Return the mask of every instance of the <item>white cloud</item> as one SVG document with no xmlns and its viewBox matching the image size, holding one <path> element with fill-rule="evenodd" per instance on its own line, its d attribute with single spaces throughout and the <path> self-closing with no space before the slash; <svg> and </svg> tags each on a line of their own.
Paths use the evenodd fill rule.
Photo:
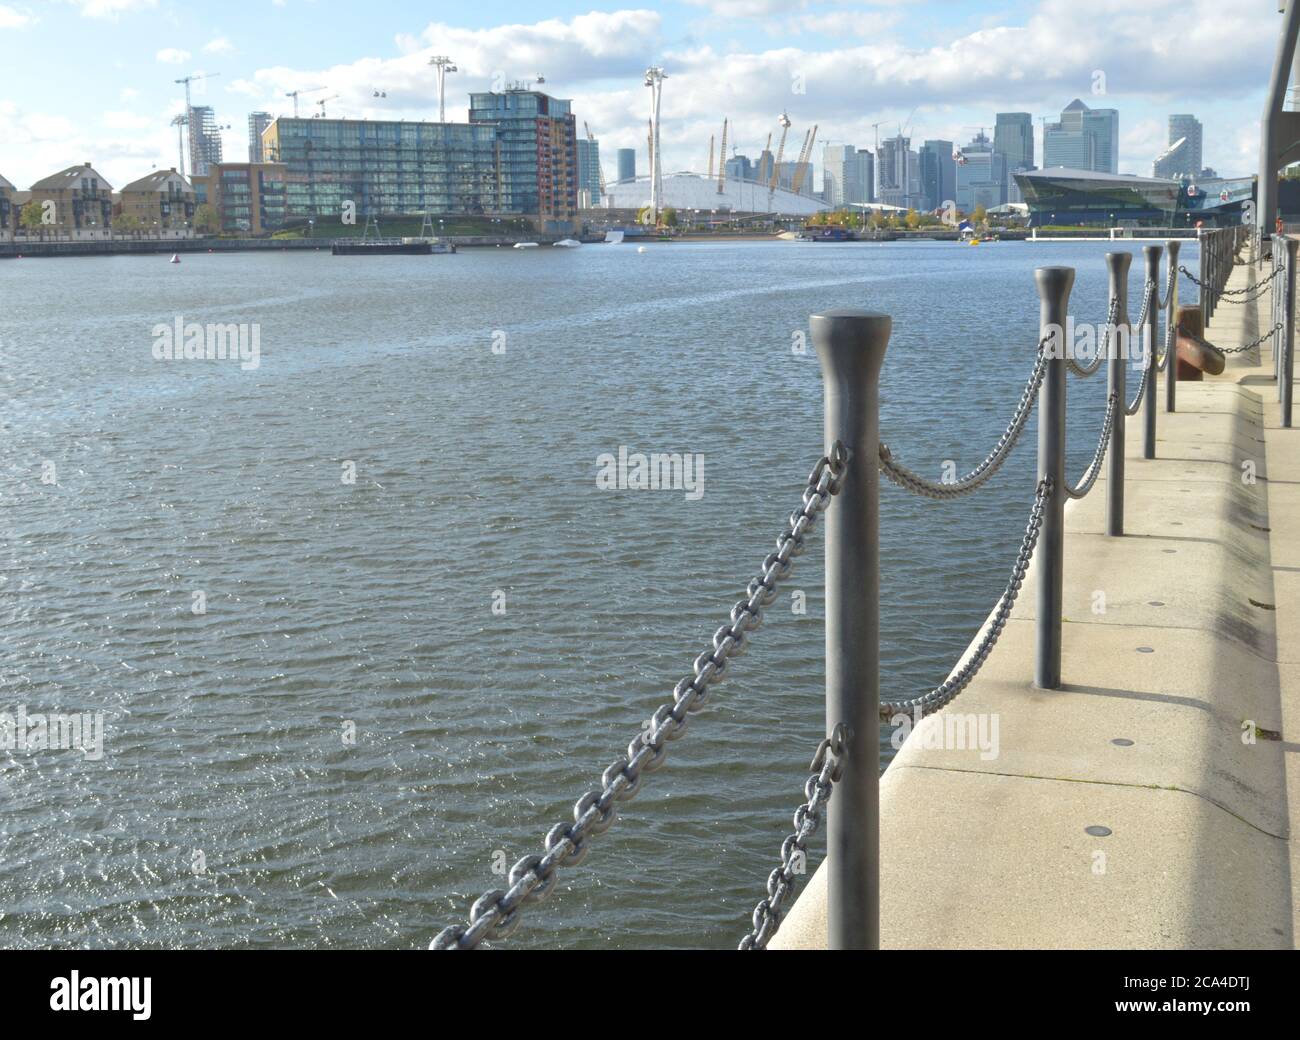
<svg viewBox="0 0 1300 1040">
<path fill-rule="evenodd" d="M 234 46 L 228 38 L 224 37 L 216 37 L 203 46 L 203 51 L 209 53 L 228 53 L 234 51 Z"/>
<path fill-rule="evenodd" d="M 6 5 L 0 5 L 0 30 L 7 29 L 19 29 L 27 27 L 35 22 L 35 17 L 29 13 Z"/>
<path fill-rule="evenodd" d="M 191 53 L 185 50 L 176 48 L 166 48 L 159 50 L 156 54 L 156 60 L 161 63 L 170 64 L 183 64 L 191 58 Z"/>
<path fill-rule="evenodd" d="M 130 13 L 157 7 L 158 0 L 67 0 L 78 8 L 85 17 L 111 19 L 117 19 L 121 14 Z"/>
</svg>

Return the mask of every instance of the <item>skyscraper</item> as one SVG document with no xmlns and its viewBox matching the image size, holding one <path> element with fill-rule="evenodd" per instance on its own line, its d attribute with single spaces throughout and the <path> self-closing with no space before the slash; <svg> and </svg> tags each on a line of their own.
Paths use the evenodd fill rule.
<svg viewBox="0 0 1300 1040">
<path fill-rule="evenodd" d="M 190 176 L 206 176 L 211 164 L 222 162 L 222 143 L 213 108 L 207 106 L 196 106 L 189 109 L 188 118 L 190 153 Z"/>
<path fill-rule="evenodd" d="M 1031 169 L 1034 165 L 1034 138 L 1032 117 L 1029 112 L 997 113 L 993 145 L 995 150 L 1004 157 L 1009 171 Z"/>
<path fill-rule="evenodd" d="M 824 197 L 828 205 L 839 207 L 870 202 L 873 196 L 874 159 L 868 150 L 859 150 L 853 145 L 826 145 L 823 154 Z"/>
<path fill-rule="evenodd" d="M 577 142 L 578 186 L 579 194 L 586 192 L 585 203 L 588 207 L 595 204 L 601 197 L 600 174 L 599 141 L 578 137 Z"/>
<path fill-rule="evenodd" d="M 1203 167 L 1203 126 L 1195 116 L 1190 114 L 1175 114 L 1168 117 L 1168 150 L 1157 161 L 1158 165 L 1164 160 L 1163 172 L 1157 172 L 1155 176 L 1175 178 L 1184 176 L 1193 177 L 1199 175 Z M 1185 142 L 1178 148 L 1180 142 Z"/>
<path fill-rule="evenodd" d="M 1076 98 L 1063 110 L 1060 122 L 1047 124 L 1044 130 L 1044 168 L 1063 167 L 1112 173 L 1118 173 L 1119 129 L 1119 113 L 1113 109 L 1092 109 Z"/>
<path fill-rule="evenodd" d="M 636 180 L 636 153 L 634 148 L 621 148 L 616 152 L 618 178 L 619 182 Z"/>
<path fill-rule="evenodd" d="M 879 200 L 882 204 L 906 208 L 915 205 L 919 194 L 919 171 L 915 153 L 910 150 L 910 138 L 900 135 L 881 141 L 878 155 L 879 167 Z"/>
<path fill-rule="evenodd" d="M 261 135 L 263 130 L 271 123 L 271 117 L 269 113 L 261 111 L 249 113 L 248 120 L 248 162 L 253 163 L 260 163 L 264 161 Z"/>
<path fill-rule="evenodd" d="M 987 209 L 1005 203 L 1007 193 L 1007 175 L 1004 156 L 995 150 L 993 141 L 981 130 L 972 141 L 960 149 L 962 158 L 956 168 L 956 201 L 958 208 L 969 214 L 981 206 Z"/>
<path fill-rule="evenodd" d="M 956 165 L 953 155 L 953 142 L 945 140 L 926 140 L 919 151 L 920 171 L 920 193 L 923 198 L 923 207 L 927 210 L 939 209 L 946 201 L 956 201 Z"/>
</svg>

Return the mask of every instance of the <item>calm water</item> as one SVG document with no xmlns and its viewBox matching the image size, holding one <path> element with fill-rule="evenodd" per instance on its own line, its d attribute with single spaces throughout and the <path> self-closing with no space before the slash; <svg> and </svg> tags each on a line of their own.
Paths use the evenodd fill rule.
<svg viewBox="0 0 1300 1040">
<path fill-rule="evenodd" d="M 821 395 L 816 356 L 791 353 L 792 335 L 815 309 L 864 305 L 895 316 L 884 380 L 883 435 L 905 461 L 937 477 L 944 458 L 971 467 L 999 435 L 1021 390 L 1038 332 L 1034 265 L 1077 265 L 1074 310 L 1080 321 L 1105 318 L 1104 244 L 808 245 L 785 243 L 470 251 L 451 257 L 338 258 L 299 254 L 36 260 L 0 262 L 0 502 L 4 630 L 0 711 L 104 711 L 108 735 L 101 762 L 72 751 L 0 752 L 0 945 L 421 947 L 491 884 L 494 851 L 513 864 L 587 791 L 707 643 L 778 534 L 820 449 Z M 734 947 L 776 858 L 823 725 L 821 538 L 788 587 L 807 592 L 808 614 L 795 616 L 787 594 L 661 770 L 546 905 L 531 908 L 512 946 Z M 883 488 L 883 692 L 908 697 L 940 682 L 999 594 L 1023 529 L 1033 484 L 1033 432 L 986 493 L 942 507 Z M 260 323 L 262 364 L 154 361 L 152 327 L 175 320 Z M 596 458 L 628 450 L 703 453 L 705 493 L 597 490 Z M 1072 384 L 1072 460 L 1081 471 L 1094 446 L 1105 384 Z"/>
</svg>

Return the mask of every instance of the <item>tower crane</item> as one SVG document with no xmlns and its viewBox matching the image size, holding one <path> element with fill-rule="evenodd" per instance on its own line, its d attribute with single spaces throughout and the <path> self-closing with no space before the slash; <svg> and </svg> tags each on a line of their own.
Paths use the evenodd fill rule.
<svg viewBox="0 0 1300 1040">
<path fill-rule="evenodd" d="M 179 161 L 178 172 L 185 177 L 185 162 L 184 129 L 188 124 L 188 113 L 182 113 L 175 116 L 171 121 L 171 125 L 177 127 L 178 137 L 178 153 Z"/>
<path fill-rule="evenodd" d="M 326 111 L 325 107 L 327 102 L 340 98 L 341 94 L 336 94 L 314 102 L 320 109 L 314 118 L 326 118 Z"/>
<path fill-rule="evenodd" d="M 710 139 L 708 157 L 707 176 L 710 181 L 713 179 L 714 163 L 714 153 L 715 137 L 711 134 Z"/>
<path fill-rule="evenodd" d="M 185 89 L 185 114 L 189 138 L 189 149 L 192 159 L 194 155 L 193 129 L 189 118 L 192 110 L 191 89 L 190 84 L 194 81 L 215 77 L 221 73 L 198 73 L 174 80 L 175 84 L 183 84 Z M 180 132 L 178 128 L 178 136 Z"/>
<path fill-rule="evenodd" d="M 787 114 L 784 111 L 778 122 L 781 128 L 781 134 L 769 184 L 769 205 L 773 201 L 779 178 L 779 174 L 784 152 L 784 148 L 789 129 L 792 123 Z"/>
<path fill-rule="evenodd" d="M 721 195 L 725 193 L 725 174 L 728 120 L 724 116 L 724 123 L 722 131 L 721 144 L 719 155 L 719 169 L 717 189 L 717 193 Z"/>
<path fill-rule="evenodd" d="M 792 191 L 799 195 L 805 179 L 810 170 L 811 158 L 819 126 L 816 123 L 806 136 L 804 146 L 801 152 L 792 183 Z"/>
<path fill-rule="evenodd" d="M 325 87 L 321 88 L 300 89 L 285 93 L 285 96 L 293 99 L 294 111 L 294 119 L 299 117 L 299 96 L 314 93 L 329 89 Z"/>
</svg>

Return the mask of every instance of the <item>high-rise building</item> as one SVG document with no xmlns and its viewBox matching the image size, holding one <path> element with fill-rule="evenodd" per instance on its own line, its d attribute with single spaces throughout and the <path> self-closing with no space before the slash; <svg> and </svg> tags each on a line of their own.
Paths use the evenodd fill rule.
<svg viewBox="0 0 1300 1040">
<path fill-rule="evenodd" d="M 743 181 L 752 181 L 757 179 L 757 169 L 755 165 L 746 155 L 738 154 L 725 160 L 725 178 Z"/>
<path fill-rule="evenodd" d="M 1119 113 L 1113 109 L 1092 109 L 1076 98 L 1063 110 L 1060 122 L 1047 124 L 1044 130 L 1044 168 L 1061 167 L 1112 173 L 1118 173 L 1119 131 Z"/>
<path fill-rule="evenodd" d="M 371 217 L 449 213 L 478 214 L 498 212 L 498 130 L 492 124 L 411 122 L 279 117 L 267 129 L 264 142 L 268 163 L 282 165 L 285 220 L 341 221 L 350 212 L 360 223 Z M 231 164 L 226 192 L 237 196 L 240 170 Z M 281 188 L 269 183 L 264 193 L 272 199 Z M 243 171 L 246 176 L 266 171 Z M 280 169 L 269 171 L 279 177 Z"/>
<path fill-rule="evenodd" d="M 963 146 L 956 161 L 956 203 L 960 210 L 970 213 L 982 206 L 987 209 L 1006 203 L 1008 178 L 1004 157 L 994 147 L 993 141 L 981 130 L 969 144 Z"/>
<path fill-rule="evenodd" d="M 1190 114 L 1175 114 L 1168 117 L 1168 148 L 1154 163 L 1153 176 L 1169 178 L 1192 178 L 1201 175 L 1203 155 L 1203 126 L 1195 116 Z"/>
<path fill-rule="evenodd" d="M 920 173 L 920 192 L 925 210 L 932 211 L 942 207 L 946 201 L 956 201 L 956 165 L 952 141 L 935 139 L 925 141 L 919 151 Z"/>
<path fill-rule="evenodd" d="M 601 197 L 599 142 L 588 138 L 577 138 L 578 188 L 580 194 L 585 192 L 584 207 L 589 207 L 598 203 Z"/>
<path fill-rule="evenodd" d="M 874 158 L 869 151 L 857 149 L 855 145 L 825 145 L 823 152 L 823 169 L 824 199 L 829 206 L 839 207 L 868 203 L 874 199 Z"/>
<path fill-rule="evenodd" d="M 910 150 L 910 138 L 899 134 L 898 136 L 881 141 L 878 154 L 879 170 L 879 200 L 882 204 L 906 208 L 916 206 L 920 200 L 919 179 L 919 163 L 916 153 Z"/>
<path fill-rule="evenodd" d="M 272 118 L 269 113 L 260 111 L 249 113 L 248 122 L 248 162 L 253 163 L 263 162 L 262 133 L 271 122 Z"/>
<path fill-rule="evenodd" d="M 210 106 L 194 106 L 188 110 L 188 121 L 190 152 L 190 176 L 206 176 L 211 164 L 222 162 L 222 142 L 214 111 Z"/>
<path fill-rule="evenodd" d="M 1003 156 L 1009 171 L 1033 169 L 1034 163 L 1034 137 L 1032 117 L 1029 112 L 997 113 L 993 145 L 995 150 Z"/>
<path fill-rule="evenodd" d="M 558 99 L 520 83 L 501 92 L 471 93 L 469 124 L 496 126 L 498 138 L 499 207 L 501 212 L 525 215 L 535 220 L 540 231 L 570 231 L 578 211 L 577 128 L 569 100 Z"/>
<path fill-rule="evenodd" d="M 617 151 L 617 160 L 618 182 L 635 181 L 636 173 L 636 153 L 634 148 L 622 148 Z"/>
</svg>

